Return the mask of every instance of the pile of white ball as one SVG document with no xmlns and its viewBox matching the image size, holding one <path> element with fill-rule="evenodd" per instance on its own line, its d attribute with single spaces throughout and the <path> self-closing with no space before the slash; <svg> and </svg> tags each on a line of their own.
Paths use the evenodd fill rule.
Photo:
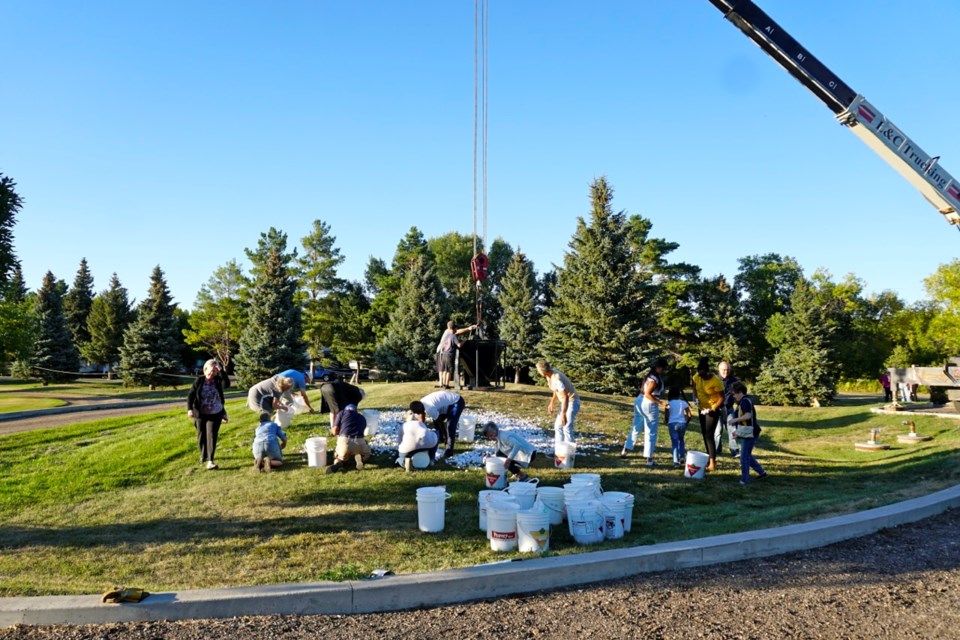
<svg viewBox="0 0 960 640">
<path fill-rule="evenodd" d="M 455 445 L 455 455 L 447 459 L 447 463 L 458 468 L 478 468 L 483 466 L 484 457 L 495 455 L 494 441 L 486 439 L 481 432 L 483 424 L 492 420 L 502 431 L 514 431 L 533 445 L 540 456 L 547 456 L 552 459 L 554 452 L 553 420 L 534 421 L 494 411 L 478 410 L 466 410 L 463 414 L 475 416 L 477 420 L 476 437 L 474 443 L 457 441 Z M 371 447 L 377 453 L 395 452 L 402 437 L 402 426 L 407 418 L 407 411 L 399 409 L 380 411 L 377 434 L 368 440 Z M 576 434 L 577 455 L 607 448 L 603 445 L 601 436 Z M 442 441 L 439 452 L 443 451 Z"/>
</svg>

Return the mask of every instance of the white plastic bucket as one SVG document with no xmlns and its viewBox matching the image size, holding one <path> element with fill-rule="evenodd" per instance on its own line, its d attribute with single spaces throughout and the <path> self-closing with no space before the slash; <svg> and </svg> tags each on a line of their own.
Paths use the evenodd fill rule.
<svg viewBox="0 0 960 640">
<path fill-rule="evenodd" d="M 413 467 L 417 469 L 425 469 L 430 466 L 431 460 L 429 453 L 425 451 L 419 451 L 411 457 Z"/>
<path fill-rule="evenodd" d="M 599 486 L 601 485 L 601 476 L 597 473 L 576 473 L 570 475 L 570 483 L 575 484 L 593 484 Z"/>
<path fill-rule="evenodd" d="M 520 507 L 514 502 L 497 502 L 489 506 L 487 512 L 488 534 L 492 551 L 509 551 L 517 547 L 517 522 L 516 515 Z"/>
<path fill-rule="evenodd" d="M 532 508 L 537 494 L 537 483 L 540 481 L 536 478 L 535 481 L 519 482 L 511 482 L 506 490 L 520 505 L 522 510 L 526 510 Z"/>
<path fill-rule="evenodd" d="M 515 498 L 503 491 L 495 490 L 487 490 L 486 499 L 480 505 L 480 518 L 483 530 L 486 531 L 488 540 L 490 537 L 490 530 L 487 518 L 490 508 L 496 506 L 511 505 L 512 509 L 514 505 L 518 511 L 520 507 Z"/>
<path fill-rule="evenodd" d="M 287 429 L 292 422 L 295 413 L 292 408 L 287 408 L 289 409 L 276 411 L 272 420 L 283 429 Z"/>
<path fill-rule="evenodd" d="M 518 548 L 520 552 L 542 553 L 549 549 L 550 526 L 550 515 L 541 511 L 531 510 L 516 512 L 516 523 Z"/>
<path fill-rule="evenodd" d="M 709 462 L 709 456 L 705 453 L 694 451 L 688 451 L 686 457 L 686 462 L 685 466 L 684 477 L 696 479 L 703 479 L 705 474 L 705 469 Z"/>
<path fill-rule="evenodd" d="M 626 505 L 624 502 L 610 501 L 602 501 L 604 517 L 604 534 L 606 539 L 618 539 L 624 536 L 624 517 Z"/>
<path fill-rule="evenodd" d="M 306 439 L 304 447 L 308 458 L 308 467 L 325 467 L 327 464 L 327 438 L 323 437 L 315 437 Z"/>
<path fill-rule="evenodd" d="M 566 469 L 570 469 L 574 468 L 574 464 L 576 453 L 576 443 L 563 441 L 555 443 L 555 447 L 554 460 L 556 468 Z"/>
<path fill-rule="evenodd" d="M 478 495 L 479 527 L 481 531 L 487 531 L 487 508 L 492 494 L 501 494 L 504 492 L 497 490 L 481 490 Z"/>
<path fill-rule="evenodd" d="M 506 486 L 506 472 L 504 464 L 505 459 L 494 456 L 490 456 L 486 458 L 485 467 L 485 485 L 487 489 L 504 489 Z"/>
<path fill-rule="evenodd" d="M 293 397 L 293 401 L 291 405 L 292 412 L 296 414 L 302 414 L 306 413 L 310 410 L 305 401 L 302 395 L 299 394 Z"/>
<path fill-rule="evenodd" d="M 603 541 L 605 537 L 604 528 L 604 516 L 602 503 L 597 500 L 584 500 L 586 501 L 568 502 L 566 506 L 568 529 L 571 535 L 578 544 L 593 544 Z"/>
<path fill-rule="evenodd" d="M 380 412 L 377 410 L 369 409 L 361 410 L 366 420 L 366 427 L 364 431 L 364 437 L 371 437 L 377 434 L 378 430 Z"/>
<path fill-rule="evenodd" d="M 537 497 L 546 508 L 550 516 L 550 522 L 553 526 L 562 524 L 564 516 L 564 489 L 557 487 L 540 487 L 537 491 Z"/>
<path fill-rule="evenodd" d="M 475 442 L 475 432 L 477 421 L 477 417 L 473 415 L 461 414 L 458 424 L 457 440 L 463 442 Z"/>
<path fill-rule="evenodd" d="M 589 483 L 568 483 L 564 485 L 564 493 L 567 503 L 574 500 L 597 499 L 602 495 L 599 486 Z"/>
<path fill-rule="evenodd" d="M 418 525 L 420 530 L 426 532 L 438 532 L 443 530 L 445 517 L 445 500 L 452 496 L 446 492 L 445 487 L 425 487 L 417 489 L 416 496 L 418 507 Z"/>
<path fill-rule="evenodd" d="M 630 532 L 632 523 L 632 514 L 635 498 L 633 494 L 622 492 L 606 492 L 601 496 L 601 501 L 605 504 L 618 503 L 622 503 L 623 507 L 622 524 L 624 533 Z"/>
</svg>

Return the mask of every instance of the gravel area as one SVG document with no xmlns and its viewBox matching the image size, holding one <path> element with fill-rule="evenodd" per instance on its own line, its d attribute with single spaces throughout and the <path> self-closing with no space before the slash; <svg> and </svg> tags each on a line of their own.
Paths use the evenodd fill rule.
<svg viewBox="0 0 960 640">
<path fill-rule="evenodd" d="M 348 616 L 277 616 L 173 622 L 144 622 L 90 626 L 14 627 L 0 632 L 1 640 L 32 638 L 60 639 L 177 639 L 334 638 L 369 640 L 373 638 L 574 638 L 579 637 L 680 639 L 857 638 L 957 638 L 960 620 L 960 508 L 926 520 L 824 548 L 758 560 L 654 574 L 546 593 L 414 611 Z"/>
</svg>

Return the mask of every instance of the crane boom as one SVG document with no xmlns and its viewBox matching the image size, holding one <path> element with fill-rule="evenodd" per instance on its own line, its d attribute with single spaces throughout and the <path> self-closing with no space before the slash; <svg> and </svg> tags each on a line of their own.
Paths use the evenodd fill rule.
<svg viewBox="0 0 960 640">
<path fill-rule="evenodd" d="M 751 0 L 709 0 L 731 22 L 833 111 L 837 119 L 904 177 L 953 225 L 960 225 L 960 183 L 939 165 L 939 156 L 931 157 L 862 96 L 852 89 L 784 30 Z"/>
</svg>

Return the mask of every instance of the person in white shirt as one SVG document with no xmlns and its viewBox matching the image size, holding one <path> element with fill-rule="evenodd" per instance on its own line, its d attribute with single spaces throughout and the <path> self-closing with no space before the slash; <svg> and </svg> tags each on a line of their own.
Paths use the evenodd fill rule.
<svg viewBox="0 0 960 640">
<path fill-rule="evenodd" d="M 529 478 L 524 471 L 537 456 L 534 446 L 516 433 L 511 431 L 501 431 L 493 421 L 486 423 L 483 427 L 483 433 L 486 438 L 496 441 L 496 456 L 506 458 L 505 467 L 516 476 L 517 481 L 525 481 Z"/>
<path fill-rule="evenodd" d="M 424 407 L 426 414 L 431 420 L 441 439 L 445 444 L 443 458 L 450 458 L 454 453 L 459 419 L 465 406 L 465 401 L 458 393 L 451 391 L 437 391 L 424 396 L 420 401 Z"/>
<path fill-rule="evenodd" d="M 427 452 L 432 463 L 438 447 L 439 442 L 437 432 L 427 427 L 425 423 L 426 417 L 424 405 L 419 401 L 412 401 L 409 406 L 410 413 L 409 418 L 402 426 L 402 437 L 398 449 L 398 463 L 405 468 L 408 472 L 412 471 L 412 459 L 415 454 L 421 452 Z"/>
</svg>

